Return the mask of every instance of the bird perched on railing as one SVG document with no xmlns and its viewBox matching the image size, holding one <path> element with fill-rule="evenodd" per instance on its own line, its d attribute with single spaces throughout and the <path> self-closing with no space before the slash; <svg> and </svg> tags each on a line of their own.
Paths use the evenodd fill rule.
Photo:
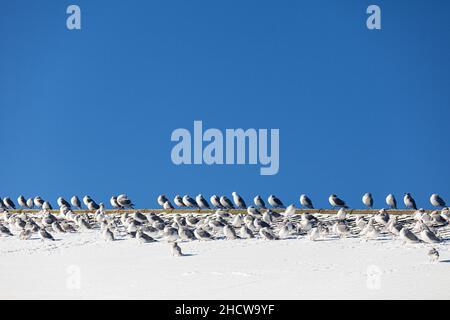
<svg viewBox="0 0 450 320">
<path fill-rule="evenodd" d="M 243 198 L 235 192 L 232 192 L 233 201 L 237 208 L 242 209 L 246 209 L 247 207 L 245 202 Z"/>
<path fill-rule="evenodd" d="M 120 208 L 127 209 L 133 209 L 134 205 L 131 200 L 130 200 L 126 194 L 122 194 L 117 197 L 117 203 L 122 207 Z"/>
<path fill-rule="evenodd" d="M 405 193 L 404 196 L 403 200 L 406 207 L 407 208 L 417 210 L 416 202 L 410 194 L 411 193 Z"/>
<path fill-rule="evenodd" d="M 392 209 L 397 209 L 397 202 L 394 195 L 392 194 L 388 194 L 385 201 L 386 201 L 386 204 Z"/>
<path fill-rule="evenodd" d="M 442 207 L 440 208 L 446 207 L 446 204 L 444 200 L 437 194 L 432 194 L 430 198 L 430 202 L 433 206 L 438 207 Z"/>
<path fill-rule="evenodd" d="M 274 208 L 284 208 L 284 205 L 281 200 L 276 197 L 277 196 L 271 195 L 270 195 L 268 199 L 268 203 Z"/>
<path fill-rule="evenodd" d="M 200 209 L 208 209 L 210 208 L 209 204 L 206 200 L 202 195 L 203 194 L 199 194 L 198 196 L 197 194 L 196 200 L 195 198 L 197 204 Z"/>
<path fill-rule="evenodd" d="M 230 199 L 229 200 L 226 196 L 222 196 L 221 198 L 220 196 L 220 203 L 224 209 L 234 209 L 234 206 Z"/>
<path fill-rule="evenodd" d="M 258 196 L 255 196 L 254 200 L 254 204 L 258 207 L 263 209 L 267 208 L 265 207 L 265 203 L 264 201 L 260 195 L 256 195 Z"/>
<path fill-rule="evenodd" d="M 374 208 L 373 207 L 373 198 L 371 193 L 365 193 L 362 198 L 362 201 L 365 206 L 370 209 Z"/>
<path fill-rule="evenodd" d="M 311 200 L 307 195 L 303 194 L 300 197 L 300 203 L 303 207 L 307 208 L 312 209 L 314 208 L 313 204 Z"/>
<path fill-rule="evenodd" d="M 336 194 L 331 194 L 329 197 L 329 202 L 331 205 L 333 207 L 348 208 L 345 202 L 346 201 L 344 201 L 338 197 L 337 196 Z"/>
<path fill-rule="evenodd" d="M 76 195 L 71 198 L 71 205 L 79 209 L 80 211 L 81 209 L 81 202 L 79 198 Z"/>
<path fill-rule="evenodd" d="M 189 208 L 195 209 L 199 209 L 199 207 L 196 201 L 188 195 L 184 195 L 182 199 L 184 205 Z"/>
</svg>

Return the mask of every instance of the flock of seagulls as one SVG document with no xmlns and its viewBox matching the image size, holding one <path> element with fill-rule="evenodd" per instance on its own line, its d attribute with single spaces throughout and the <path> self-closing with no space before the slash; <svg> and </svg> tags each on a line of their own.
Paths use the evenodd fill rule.
<svg viewBox="0 0 450 320">
<path fill-rule="evenodd" d="M 171 210 L 176 207 L 202 210 L 200 209 L 224 209 L 228 210 L 235 209 L 247 209 L 246 201 L 236 192 L 232 192 L 232 201 L 225 195 L 220 197 L 216 195 L 210 196 L 210 205 L 201 193 L 195 199 L 186 194 L 183 197 L 177 194 L 173 200 L 174 206 L 170 200 L 164 195 L 160 195 L 157 200 L 159 205 L 165 210 Z M 348 208 L 345 201 L 340 198 L 335 194 L 329 196 L 328 201 L 333 208 Z M 440 208 L 446 207 L 445 201 L 437 194 L 432 194 L 430 198 L 430 202 L 433 207 Z M 405 193 L 403 199 L 404 204 L 406 209 L 412 209 L 417 210 L 416 203 L 410 193 Z M 283 201 L 271 194 L 267 200 L 269 205 L 273 208 L 285 208 Z M 303 194 L 300 197 L 300 205 L 305 208 L 310 209 L 315 209 L 312 201 L 307 195 Z M 362 198 L 362 203 L 369 209 L 373 209 L 374 201 L 371 193 L 365 193 Z M 396 199 L 393 194 L 388 194 L 385 200 L 387 206 L 391 209 L 398 209 Z M 258 195 L 253 198 L 254 207 L 259 208 L 266 209 L 266 204 L 261 196 Z"/>
<path fill-rule="evenodd" d="M 157 199 L 158 204 L 165 210 L 173 210 L 175 207 L 201 210 L 204 209 L 223 209 L 227 210 L 236 209 L 247 209 L 247 205 L 244 199 L 237 192 L 232 192 L 231 199 L 224 195 L 220 197 L 216 195 L 212 195 L 208 202 L 201 193 L 194 198 L 188 195 L 181 196 L 177 194 L 173 200 L 174 206 L 170 200 L 164 195 L 160 195 Z M 0 212 L 4 211 L 20 209 L 33 209 L 52 210 L 53 208 L 50 202 L 43 199 L 39 196 L 27 199 L 21 194 L 17 200 L 18 206 L 12 201 L 10 197 L 0 198 Z M 110 200 L 111 207 L 118 210 L 133 209 L 134 205 L 125 193 L 118 196 L 112 196 Z M 57 199 L 57 203 L 59 207 L 64 206 L 68 208 L 82 209 L 82 204 L 80 200 L 77 196 L 73 196 L 68 203 L 62 196 Z M 94 211 L 105 207 L 103 203 L 97 204 L 90 196 L 86 195 L 82 200 L 84 207 L 91 211 Z M 348 208 L 345 201 L 335 194 L 331 194 L 328 199 L 330 205 L 334 208 Z M 430 203 L 433 207 L 440 208 L 446 208 L 446 202 L 437 194 L 430 195 Z M 417 210 L 416 202 L 410 193 L 405 193 L 403 199 L 404 204 L 406 209 L 410 209 Z M 269 205 L 273 208 L 277 209 L 286 208 L 281 200 L 274 195 L 270 195 L 267 200 Z M 315 209 L 312 201 L 307 195 L 303 194 L 300 197 L 300 205 L 305 208 L 310 209 Z M 373 209 L 374 201 L 371 193 L 365 193 L 362 198 L 362 203 L 369 209 Z M 391 209 L 397 209 L 397 200 L 393 194 L 388 194 L 385 200 L 387 206 Z M 258 195 L 253 198 L 254 207 L 262 209 L 267 209 L 266 204 L 261 196 Z"/>
<path fill-rule="evenodd" d="M 211 195 L 209 203 L 200 193 L 195 199 L 187 195 L 176 195 L 173 201 L 176 206 L 200 210 L 214 208 L 215 212 L 203 214 L 194 211 L 184 214 L 170 212 L 174 207 L 164 194 L 157 198 L 158 203 L 169 213 L 144 213 L 133 209 L 134 205 L 126 194 L 110 197 L 111 206 L 117 210 L 112 213 L 106 213 L 104 204 L 95 202 L 90 196 L 83 197 L 82 202 L 76 195 L 68 201 L 61 197 L 56 200 L 60 213 L 54 214 L 50 203 L 38 196 L 27 200 L 21 195 L 17 200 L 20 207 L 29 209 L 36 207 L 40 209 L 40 213 L 8 212 L 16 208 L 15 203 L 8 197 L 1 199 L 3 213 L 0 217 L 0 236 L 17 237 L 23 241 L 38 237 L 43 241 L 54 241 L 59 234 L 90 231 L 98 232 L 105 241 L 114 241 L 118 239 L 134 239 L 140 244 L 161 241 L 169 242 L 173 256 L 183 256 L 180 242 L 191 241 L 209 241 L 221 239 L 231 240 L 257 238 L 265 240 L 273 240 L 293 238 L 306 238 L 313 241 L 329 238 L 339 239 L 349 237 L 356 237 L 366 241 L 379 239 L 396 238 L 411 244 L 423 243 L 433 245 L 443 242 L 449 236 L 450 209 L 445 206 L 445 201 L 434 193 L 430 198 L 430 202 L 433 206 L 442 208 L 429 213 L 422 209 L 417 209 L 415 201 L 408 192 L 403 198 L 406 208 L 416 209 L 413 215 L 391 215 L 383 208 L 373 215 L 355 215 L 348 212 L 346 203 L 334 194 L 329 197 L 330 204 L 334 207 L 339 207 L 337 214 L 329 215 L 317 213 L 309 196 L 301 195 L 300 204 L 304 207 L 310 209 L 310 213 L 296 214 L 296 208 L 294 204 L 285 207 L 282 201 L 274 195 L 269 195 L 268 202 L 271 208 L 267 208 L 261 196 L 257 195 L 253 200 L 255 205 L 249 206 L 239 194 L 233 192 L 230 199 L 226 196 Z M 370 192 L 362 196 L 362 202 L 369 208 L 373 207 L 374 202 Z M 386 197 L 386 202 L 390 208 L 397 208 L 395 197 L 391 194 Z M 428 254 L 431 261 L 437 261 L 440 253 L 433 247 Z M 82 209 L 82 204 L 94 212 L 76 213 L 72 210 Z M 247 214 L 233 214 L 229 211 L 236 208 L 245 209 Z M 281 213 L 273 210 L 272 208 L 284 208 Z"/>
</svg>

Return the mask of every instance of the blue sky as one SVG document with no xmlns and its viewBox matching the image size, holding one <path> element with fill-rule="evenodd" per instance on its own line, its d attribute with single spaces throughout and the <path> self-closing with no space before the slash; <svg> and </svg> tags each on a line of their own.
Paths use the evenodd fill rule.
<svg viewBox="0 0 450 320">
<path fill-rule="evenodd" d="M 256 194 L 275 194 L 286 203 L 298 203 L 299 194 L 307 193 L 318 207 L 328 207 L 327 196 L 333 192 L 345 199 L 351 207 L 360 208 L 362 193 L 373 192 L 376 207 L 382 207 L 387 193 L 394 193 L 399 201 L 404 192 L 411 192 L 420 207 L 428 207 L 429 194 L 438 193 L 450 203 L 450 128 L 450 25 L 448 1 L 356 1 L 318 0 L 298 1 L 161 1 L 55 1 L 7 0 L 0 3 L 0 142 L 1 146 L 0 197 L 34 196 L 38 194 L 55 202 L 56 197 L 88 194 L 98 201 L 107 202 L 112 194 L 127 193 L 139 207 L 156 207 L 157 194 L 164 193 L 172 198 L 176 194 L 230 194 L 235 190 L 249 200 Z M 280 128 L 280 172 L 274 176 L 259 176 L 259 166 L 175 166 L 171 161 L 171 132 L 177 128 L 192 128 L 194 120 L 202 120 L 205 128 Z M 80 5 L 82 13 L 82 31 L 66 30 L 66 7 L 72 3 Z M 382 12 L 382 31 L 369 31 L 366 27 L 366 7 L 371 4 L 380 5 Z"/>
</svg>

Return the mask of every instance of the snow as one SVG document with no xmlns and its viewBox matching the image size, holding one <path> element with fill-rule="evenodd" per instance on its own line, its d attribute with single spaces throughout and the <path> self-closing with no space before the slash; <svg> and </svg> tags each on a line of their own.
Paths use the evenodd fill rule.
<svg viewBox="0 0 450 320">
<path fill-rule="evenodd" d="M 104 242 L 98 229 L 76 233 L 55 235 L 56 242 L 42 242 L 35 236 L 30 240 L 20 240 L 16 237 L 0 237 L 0 299 L 450 299 L 450 256 L 447 242 L 433 246 L 440 251 L 440 262 L 430 264 L 427 253 L 432 246 L 425 244 L 406 245 L 399 239 L 367 240 L 356 238 L 337 239 L 332 237 L 314 242 L 304 237 L 272 241 L 258 239 L 229 241 L 225 240 L 180 242 L 185 257 L 172 257 L 169 244 L 163 240 L 155 243 L 140 244 L 134 239 L 125 239 L 113 242 Z"/>
</svg>

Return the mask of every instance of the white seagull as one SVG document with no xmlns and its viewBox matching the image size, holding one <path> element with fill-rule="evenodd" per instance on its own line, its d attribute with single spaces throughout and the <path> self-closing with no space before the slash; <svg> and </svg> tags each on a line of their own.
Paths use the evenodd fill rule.
<svg viewBox="0 0 450 320">
<path fill-rule="evenodd" d="M 232 192 L 232 194 L 233 200 L 237 208 L 244 209 L 248 208 L 247 207 L 245 202 L 243 198 L 235 192 Z"/>
<path fill-rule="evenodd" d="M 397 202 L 394 195 L 392 194 L 388 194 L 386 198 L 386 204 L 392 209 L 397 209 Z"/>
</svg>

